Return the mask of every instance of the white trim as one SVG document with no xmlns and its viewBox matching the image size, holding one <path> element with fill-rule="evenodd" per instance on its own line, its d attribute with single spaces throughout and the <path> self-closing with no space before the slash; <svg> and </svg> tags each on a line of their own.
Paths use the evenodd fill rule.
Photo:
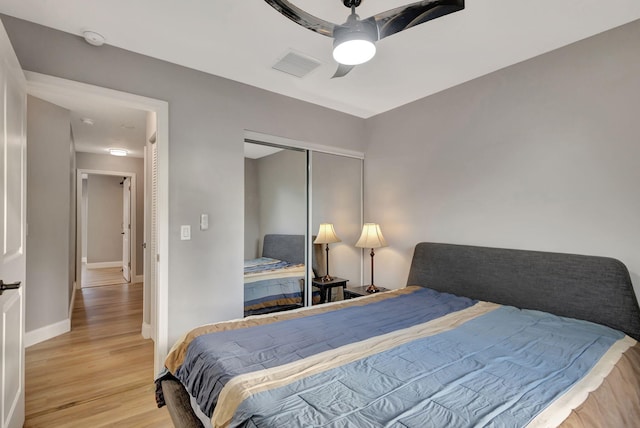
<svg viewBox="0 0 640 428">
<path fill-rule="evenodd" d="M 77 284 L 74 280 L 73 287 L 71 297 L 69 305 L 69 313 L 68 318 L 69 316 L 69 322 L 71 323 L 75 301 L 76 296 Z"/>
<path fill-rule="evenodd" d="M 88 84 L 28 71 L 25 71 L 28 92 L 46 89 L 60 93 L 71 94 L 93 95 L 97 97 L 108 98 L 110 102 L 114 102 L 125 107 L 156 112 L 157 117 L 158 171 L 158 199 L 157 203 L 158 211 L 158 252 L 159 260 L 155 302 L 150 303 L 156 305 L 156 321 L 154 325 L 156 330 L 156 339 L 154 353 L 154 372 L 159 373 L 163 366 L 165 358 L 169 351 L 168 334 L 168 293 L 169 229 L 169 127 L 169 106 L 168 102 L 160 100 Z"/>
<path fill-rule="evenodd" d="M 131 277 L 131 283 L 143 283 L 144 281 L 144 275 L 135 275 Z"/>
<path fill-rule="evenodd" d="M 169 312 L 168 307 L 169 285 L 169 274 L 168 270 L 169 264 L 169 124 L 168 104 L 165 102 L 162 107 L 157 109 L 157 138 L 155 144 L 157 144 L 158 178 L 157 222 L 158 244 L 158 269 L 156 295 L 156 306 L 155 339 L 155 356 L 154 373 L 159 373 L 164 366 L 164 361 L 169 351 L 169 327 L 168 322 Z"/>
<path fill-rule="evenodd" d="M 68 332 L 71 330 L 71 323 L 69 318 L 64 320 L 32 331 L 25 332 L 24 343 L 25 341 L 25 348 L 29 347 Z"/>
<path fill-rule="evenodd" d="M 152 328 L 150 324 L 142 322 L 141 334 L 144 339 L 152 339 Z"/>
<path fill-rule="evenodd" d="M 123 262 L 121 261 L 111 261 L 107 262 L 103 262 L 87 263 L 86 266 L 87 269 L 111 268 L 118 267 L 122 267 Z"/>
<path fill-rule="evenodd" d="M 244 130 L 244 136 L 245 140 L 250 140 L 284 146 L 303 149 L 323 153 L 339 155 L 353 158 L 364 159 L 366 155 L 362 152 L 314 143 L 301 141 L 279 136 L 275 136 L 254 131 L 248 130 Z"/>
<path fill-rule="evenodd" d="M 87 263 L 87 257 L 82 257 L 81 262 L 82 263 Z"/>
</svg>

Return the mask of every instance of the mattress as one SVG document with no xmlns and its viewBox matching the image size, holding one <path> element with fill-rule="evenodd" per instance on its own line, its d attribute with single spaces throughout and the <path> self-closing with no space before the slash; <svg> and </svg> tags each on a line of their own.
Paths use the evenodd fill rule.
<svg viewBox="0 0 640 428">
<path fill-rule="evenodd" d="M 593 323 L 461 297 L 421 287 L 409 288 L 321 306 L 203 326 L 190 332 L 173 347 L 166 361 L 168 375 L 178 378 L 214 427 L 347 426 L 450 427 L 485 426 L 628 426 L 639 419 L 640 355 L 636 341 L 617 330 Z"/>
</svg>

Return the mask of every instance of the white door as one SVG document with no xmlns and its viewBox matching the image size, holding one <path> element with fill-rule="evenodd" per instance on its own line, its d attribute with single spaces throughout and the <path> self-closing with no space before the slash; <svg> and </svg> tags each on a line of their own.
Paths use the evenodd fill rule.
<svg viewBox="0 0 640 428">
<path fill-rule="evenodd" d="M 21 283 L 22 287 L 15 289 L 11 287 L 3 291 L 0 297 L 0 428 L 17 428 L 23 426 L 25 417 L 24 395 L 24 282 L 26 274 L 25 253 L 26 229 L 26 140 L 25 131 L 26 109 L 26 86 L 23 74 L 3 26 L 0 21 L 0 205 L 0 278 L 3 282 L 2 288 L 6 288 L 6 284 Z"/>
<path fill-rule="evenodd" d="M 122 269 L 124 278 L 129 283 L 131 279 L 130 273 L 131 263 L 131 246 L 130 242 L 131 236 L 130 212 L 131 202 L 131 177 L 126 177 L 123 182 L 123 229 L 122 234 L 123 256 L 123 265 Z"/>
</svg>

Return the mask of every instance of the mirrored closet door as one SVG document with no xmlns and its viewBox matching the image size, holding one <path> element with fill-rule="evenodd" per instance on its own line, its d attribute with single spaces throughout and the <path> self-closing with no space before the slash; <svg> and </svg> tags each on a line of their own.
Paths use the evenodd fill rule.
<svg viewBox="0 0 640 428">
<path fill-rule="evenodd" d="M 303 150 L 245 142 L 245 225 L 244 276 L 244 316 L 285 310 L 302 306 L 305 300 L 304 296 L 306 269 L 307 193 L 307 152 Z"/>
<path fill-rule="evenodd" d="M 343 289 L 347 286 L 361 285 L 362 250 L 354 245 L 360 235 L 362 224 L 362 159 L 318 152 L 312 152 L 310 157 L 312 175 L 311 186 L 311 229 L 318 238 L 314 241 L 319 243 L 314 246 L 315 252 L 323 262 L 318 263 L 319 277 L 313 283 L 321 302 L 340 300 L 344 297 Z"/>
<path fill-rule="evenodd" d="M 355 157 L 246 139 L 245 144 L 245 175 L 244 302 L 245 316 L 291 309 L 312 304 L 319 304 L 343 298 L 342 287 L 352 284 L 359 285 L 361 281 L 362 253 L 354 245 L 358 238 L 362 223 L 362 159 Z M 330 275 L 337 280 L 327 280 L 327 260 Z M 331 237 L 322 231 L 331 227 Z"/>
</svg>

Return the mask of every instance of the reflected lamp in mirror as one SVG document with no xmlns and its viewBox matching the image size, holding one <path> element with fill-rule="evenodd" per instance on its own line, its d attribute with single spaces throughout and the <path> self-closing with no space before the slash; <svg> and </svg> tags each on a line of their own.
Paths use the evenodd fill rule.
<svg viewBox="0 0 640 428">
<path fill-rule="evenodd" d="M 380 291 L 375 285 L 374 280 L 374 257 L 375 253 L 373 249 L 388 246 L 381 232 L 380 225 L 373 223 L 365 223 L 363 227 L 362 233 L 359 239 L 355 245 L 360 248 L 370 248 L 371 250 L 370 254 L 371 260 L 371 284 L 366 288 L 366 292 L 373 293 Z"/>
<path fill-rule="evenodd" d="M 327 223 L 321 223 L 319 229 L 317 236 L 313 243 L 316 244 L 325 244 L 326 260 L 326 268 L 325 275 L 322 279 L 322 281 L 330 281 L 334 279 L 329 275 L 329 244 L 331 243 L 342 242 L 337 236 L 335 232 L 333 224 Z"/>
</svg>

